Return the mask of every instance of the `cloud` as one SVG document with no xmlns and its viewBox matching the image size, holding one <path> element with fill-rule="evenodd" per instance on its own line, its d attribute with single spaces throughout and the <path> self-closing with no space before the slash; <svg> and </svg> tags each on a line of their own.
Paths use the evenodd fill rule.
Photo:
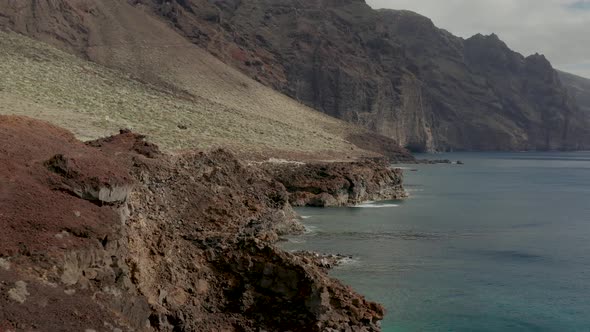
<svg viewBox="0 0 590 332">
<path fill-rule="evenodd" d="M 577 1 L 573 3 L 568 5 L 569 8 L 575 10 L 590 10 L 590 1 Z"/>
<path fill-rule="evenodd" d="M 495 33 L 513 49 L 526 55 L 538 52 L 545 54 L 555 67 L 573 72 L 575 74 L 590 77 L 590 29 L 590 0 L 443 0 L 366 0 L 374 8 L 408 9 L 429 17 L 439 26 L 459 36 L 466 38 L 478 33 L 490 34 Z"/>
<path fill-rule="evenodd" d="M 583 77 L 590 78 L 590 62 L 586 62 L 588 63 L 581 63 L 565 65 L 561 65 L 559 69 L 563 70 L 564 71 L 576 74 Z"/>
</svg>

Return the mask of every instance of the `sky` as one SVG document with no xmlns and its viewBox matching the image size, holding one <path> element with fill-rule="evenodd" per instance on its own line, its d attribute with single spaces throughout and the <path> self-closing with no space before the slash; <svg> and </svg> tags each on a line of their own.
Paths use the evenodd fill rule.
<svg viewBox="0 0 590 332">
<path fill-rule="evenodd" d="M 540 53 L 545 55 L 552 63 L 554 67 L 571 73 L 590 78 L 590 0 L 365 0 L 374 8 L 386 8 L 411 10 L 431 18 L 437 26 L 461 37 L 467 38 L 477 33 L 488 34 L 495 33 L 514 50 L 525 55 Z"/>
</svg>

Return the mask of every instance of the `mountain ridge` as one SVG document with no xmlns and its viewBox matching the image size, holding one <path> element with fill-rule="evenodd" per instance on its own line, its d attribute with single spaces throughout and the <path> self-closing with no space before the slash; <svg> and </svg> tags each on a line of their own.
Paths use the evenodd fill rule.
<svg viewBox="0 0 590 332">
<path fill-rule="evenodd" d="M 586 120 L 548 62 L 540 55 L 523 56 L 511 50 L 495 35 L 485 37 L 479 34 L 464 40 L 437 28 L 430 19 L 409 11 L 373 10 L 363 1 L 342 1 L 298 2 L 290 0 L 273 1 L 259 0 L 246 4 L 238 1 L 220 1 L 212 2 L 197 0 L 170 1 L 165 4 L 150 0 L 137 0 L 136 5 L 148 7 L 197 44 L 256 79 L 322 112 L 363 126 L 394 139 L 415 150 L 566 150 L 587 148 L 589 142 Z"/>
<path fill-rule="evenodd" d="M 274 109 L 279 105 L 267 97 L 269 90 L 247 91 L 235 84 L 227 84 L 230 80 L 248 86 L 241 73 L 314 109 L 381 135 L 377 142 L 387 138 L 414 151 L 573 150 L 590 147 L 589 120 L 576 98 L 544 56 L 536 54 L 526 57 L 512 50 L 494 34 L 486 36 L 480 34 L 464 39 L 436 27 L 431 19 L 410 11 L 385 9 L 373 10 L 362 0 L 280 1 L 256 0 L 246 3 L 239 1 L 176 0 L 164 2 L 153 0 L 104 1 L 80 0 L 44 0 L 31 7 L 13 0 L 0 5 L 0 25 L 40 40 L 48 42 L 100 64 L 127 72 L 140 79 L 188 95 L 213 95 L 223 87 L 228 93 L 213 100 L 232 109 L 248 109 L 251 114 L 261 114 L 261 109 Z M 218 67 L 205 51 L 240 71 L 239 75 L 225 75 L 213 69 Z M 279 117 L 266 112 L 274 120 L 281 120 L 290 112 L 288 107 Z M 339 133 L 351 140 L 359 135 Z M 211 78 L 211 84 L 202 84 Z"/>
</svg>

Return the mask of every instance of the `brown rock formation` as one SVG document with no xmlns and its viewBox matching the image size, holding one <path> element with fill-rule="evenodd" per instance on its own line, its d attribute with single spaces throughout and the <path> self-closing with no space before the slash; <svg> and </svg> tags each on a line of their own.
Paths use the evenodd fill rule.
<svg viewBox="0 0 590 332">
<path fill-rule="evenodd" d="M 0 308 L 0 330 L 95 331 L 285 331 L 376 331 L 383 314 L 382 307 L 368 301 L 326 275 L 323 269 L 304 259 L 282 251 L 272 244 L 280 234 L 301 230 L 290 207 L 285 188 L 262 171 L 245 165 L 223 150 L 170 156 L 162 153 L 138 135 L 125 131 L 119 135 L 85 144 L 75 140 L 70 133 L 45 123 L 25 118 L 0 116 Z"/>
<path fill-rule="evenodd" d="M 354 163 L 311 163 L 300 165 L 266 165 L 275 179 L 283 184 L 289 193 L 289 200 L 293 206 L 310 206 L 314 207 L 347 206 L 355 205 L 367 201 L 392 200 L 407 197 L 402 185 L 402 171 L 391 167 L 385 160 L 374 161 L 368 160 Z"/>
</svg>

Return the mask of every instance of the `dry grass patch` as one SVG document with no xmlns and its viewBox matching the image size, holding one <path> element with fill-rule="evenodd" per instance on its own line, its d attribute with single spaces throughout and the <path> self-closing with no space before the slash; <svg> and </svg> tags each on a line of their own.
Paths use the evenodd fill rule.
<svg viewBox="0 0 590 332">
<path fill-rule="evenodd" d="M 0 113 L 25 115 L 49 121 L 72 131 L 81 139 L 92 139 L 116 132 L 119 128 L 129 128 L 147 135 L 149 139 L 169 150 L 193 148 L 229 147 L 235 149 L 259 151 L 270 150 L 305 152 L 329 151 L 354 154 L 352 145 L 342 138 L 352 129 L 346 124 L 303 107 L 283 96 L 275 96 L 266 100 L 262 106 L 273 107 L 264 114 L 257 114 L 258 105 L 252 106 L 253 100 L 246 100 L 240 108 L 239 101 L 241 91 L 219 91 L 211 98 L 193 92 L 183 93 L 139 81 L 122 71 L 114 70 L 86 61 L 47 45 L 14 33 L 0 32 Z M 269 94 L 273 90 L 265 90 L 261 93 Z M 227 101 L 222 100 L 227 93 Z"/>
</svg>

